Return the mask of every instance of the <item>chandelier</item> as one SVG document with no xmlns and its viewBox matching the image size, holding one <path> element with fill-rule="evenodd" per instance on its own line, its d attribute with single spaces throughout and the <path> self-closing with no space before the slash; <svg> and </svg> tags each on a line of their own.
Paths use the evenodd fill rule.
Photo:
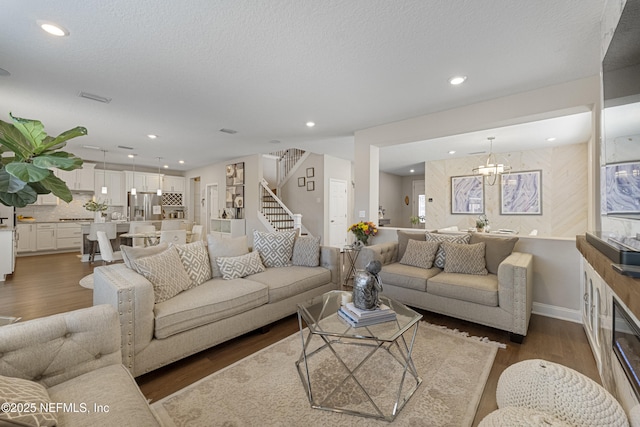
<svg viewBox="0 0 640 427">
<path fill-rule="evenodd" d="M 490 144 L 490 152 L 485 164 L 473 169 L 473 172 L 478 175 L 482 175 L 486 177 L 485 180 L 487 184 L 491 186 L 495 184 L 497 179 L 497 176 L 511 171 L 511 167 L 509 165 L 498 163 L 495 156 L 492 151 L 492 144 L 495 137 L 488 137 Z"/>
</svg>

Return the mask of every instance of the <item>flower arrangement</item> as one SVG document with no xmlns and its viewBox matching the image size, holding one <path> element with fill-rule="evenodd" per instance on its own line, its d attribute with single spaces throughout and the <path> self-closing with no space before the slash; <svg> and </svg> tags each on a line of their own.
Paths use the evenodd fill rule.
<svg viewBox="0 0 640 427">
<path fill-rule="evenodd" d="M 481 231 L 486 227 L 489 225 L 489 221 L 486 215 L 480 215 L 476 220 L 476 228 L 480 231 Z"/>
<path fill-rule="evenodd" d="M 366 245 L 369 238 L 375 236 L 378 231 L 377 226 L 372 222 L 367 222 L 361 221 L 357 223 L 352 225 L 347 229 L 355 235 L 356 239 Z"/>
<path fill-rule="evenodd" d="M 102 203 L 95 200 L 91 200 L 82 205 L 87 210 L 93 212 L 102 212 L 107 210 L 108 209 L 108 205 L 106 203 Z"/>
</svg>

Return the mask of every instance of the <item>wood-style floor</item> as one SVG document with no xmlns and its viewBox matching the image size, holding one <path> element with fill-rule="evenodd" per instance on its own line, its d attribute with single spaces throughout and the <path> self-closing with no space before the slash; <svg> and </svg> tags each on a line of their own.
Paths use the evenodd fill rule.
<svg viewBox="0 0 640 427">
<path fill-rule="evenodd" d="M 528 334 L 522 344 L 510 343 L 506 332 L 427 312 L 422 312 L 426 321 L 464 331 L 476 336 L 484 336 L 507 344 L 507 348 L 499 350 L 481 400 L 474 424 L 478 423 L 486 414 L 496 409 L 495 392 L 499 376 L 506 367 L 521 360 L 540 358 L 563 364 L 580 372 L 600 383 L 594 359 L 581 325 L 536 315 L 532 315 Z M 85 307 L 92 306 L 92 291 L 79 286 L 78 281 L 102 263 L 81 263 L 78 254 L 69 253 L 17 258 L 15 273 L 4 282 L 0 282 L 0 315 L 21 316 L 22 321 Z M 158 400 L 271 344 L 298 331 L 297 319 L 294 315 L 275 323 L 267 332 L 253 332 L 137 378 L 138 383 L 144 395 L 149 399 Z"/>
</svg>

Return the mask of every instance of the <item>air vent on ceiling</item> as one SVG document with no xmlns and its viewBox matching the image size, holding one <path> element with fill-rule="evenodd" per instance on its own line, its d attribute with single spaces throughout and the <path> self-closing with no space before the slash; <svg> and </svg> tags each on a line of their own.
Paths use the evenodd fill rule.
<svg viewBox="0 0 640 427">
<path fill-rule="evenodd" d="M 469 155 L 475 155 L 482 154 L 486 154 L 486 151 L 480 151 L 476 152 L 471 152 L 467 154 Z"/>
<path fill-rule="evenodd" d="M 103 103 L 107 103 L 107 104 L 111 102 L 112 98 L 105 97 L 98 95 L 93 94 L 82 91 L 77 95 L 80 97 L 92 100 Z"/>
<path fill-rule="evenodd" d="M 224 128 L 223 128 L 219 130 L 221 132 L 229 134 L 236 134 L 238 131 L 232 129 Z"/>
<path fill-rule="evenodd" d="M 133 148 L 131 147 L 119 145 L 116 147 L 123 149 L 129 150 L 133 150 Z"/>
<path fill-rule="evenodd" d="M 101 147 L 90 145 L 83 145 L 83 148 L 97 150 L 101 150 Z"/>
</svg>

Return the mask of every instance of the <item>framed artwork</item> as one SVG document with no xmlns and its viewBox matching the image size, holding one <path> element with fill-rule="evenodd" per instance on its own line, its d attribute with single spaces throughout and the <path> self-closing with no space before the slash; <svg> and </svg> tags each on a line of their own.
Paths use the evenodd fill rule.
<svg viewBox="0 0 640 427">
<path fill-rule="evenodd" d="M 226 194 L 225 201 L 226 207 L 231 208 L 235 207 L 236 208 L 243 208 L 244 206 L 243 200 L 244 196 L 244 186 L 231 186 L 226 188 Z"/>
<path fill-rule="evenodd" d="M 500 193 L 501 205 L 501 215 L 542 215 L 541 182 L 542 170 L 532 170 L 534 171 L 516 172 L 512 172 L 508 174 L 503 174 L 500 179 L 501 185 Z"/>
<path fill-rule="evenodd" d="M 315 185 L 314 181 L 307 181 L 307 191 L 314 191 L 315 189 Z"/>
<path fill-rule="evenodd" d="M 226 166 L 226 182 L 227 186 L 232 185 L 244 185 L 244 162 L 239 162 L 241 163 L 230 164 Z"/>
<path fill-rule="evenodd" d="M 451 177 L 451 214 L 473 214 L 475 215 L 484 213 L 484 181 L 482 176 L 461 176 L 457 177 Z"/>
<path fill-rule="evenodd" d="M 298 187 L 304 187 L 305 185 L 305 177 L 299 177 L 298 180 Z"/>
<path fill-rule="evenodd" d="M 309 178 L 314 177 L 314 168 L 312 167 L 306 169 L 306 177 Z"/>
<path fill-rule="evenodd" d="M 608 164 L 604 168 L 601 178 L 604 182 L 602 190 L 604 193 L 602 197 L 604 214 L 636 214 L 640 213 L 640 162 L 630 162 L 628 163 Z"/>
</svg>

